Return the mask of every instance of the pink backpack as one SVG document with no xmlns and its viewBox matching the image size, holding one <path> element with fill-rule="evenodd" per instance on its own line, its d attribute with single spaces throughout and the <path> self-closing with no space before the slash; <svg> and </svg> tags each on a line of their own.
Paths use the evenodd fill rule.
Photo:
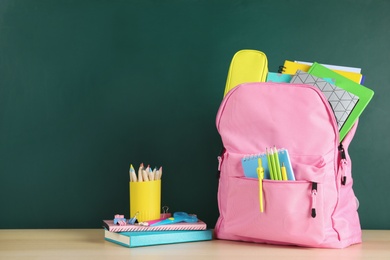
<svg viewBox="0 0 390 260">
<path fill-rule="evenodd" d="M 356 243 L 361 243 L 361 228 L 357 211 L 358 205 L 352 187 L 351 162 L 348 152 L 348 147 L 356 131 L 357 122 L 340 144 L 339 139 L 339 132 L 333 111 L 325 97 L 317 88 L 304 84 L 270 83 L 255 82 L 242 84 L 234 88 L 226 95 L 221 104 L 216 119 L 216 125 L 224 146 L 223 153 L 218 157 L 220 174 L 218 193 L 218 203 L 220 215 L 215 228 L 216 237 L 220 239 L 236 240 L 272 244 L 328 248 L 343 248 Z M 245 177 L 241 161 L 243 157 L 264 152 L 266 147 L 274 147 L 287 148 L 290 158 L 296 181 L 279 181 L 266 179 L 262 180 L 263 212 L 259 210 L 259 193 L 260 185 L 258 179 Z"/>
</svg>

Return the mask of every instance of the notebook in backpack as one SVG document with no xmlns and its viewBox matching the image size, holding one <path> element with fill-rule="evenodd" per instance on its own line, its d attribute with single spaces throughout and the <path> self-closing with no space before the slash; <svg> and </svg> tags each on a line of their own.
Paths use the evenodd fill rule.
<svg viewBox="0 0 390 260">
<path fill-rule="evenodd" d="M 220 215 L 215 228 L 216 237 L 220 239 L 236 240 L 274 244 L 329 248 L 341 248 L 361 242 L 361 231 L 356 200 L 352 187 L 351 162 L 348 152 L 348 147 L 354 135 L 357 122 L 340 144 L 337 123 L 331 108 L 324 95 L 317 88 L 303 84 L 271 83 L 254 82 L 242 84 L 229 91 L 221 103 L 216 120 L 216 125 L 224 146 L 224 151 L 219 158 L 220 178 L 218 192 L 218 203 Z M 249 178 L 244 176 L 241 159 L 247 155 L 261 153 L 268 147 L 285 147 L 289 153 L 296 181 L 280 181 L 264 179 L 262 185 L 263 213 L 259 209 L 260 200 L 259 195 L 260 186 L 257 178 Z"/>
</svg>

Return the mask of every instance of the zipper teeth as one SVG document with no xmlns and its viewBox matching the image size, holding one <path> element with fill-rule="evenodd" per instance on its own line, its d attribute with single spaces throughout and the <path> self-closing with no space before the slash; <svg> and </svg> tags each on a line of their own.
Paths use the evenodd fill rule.
<svg viewBox="0 0 390 260">
<path fill-rule="evenodd" d="M 346 168 L 347 163 L 345 150 L 342 143 L 340 143 L 339 147 L 338 145 L 338 150 L 340 154 L 340 159 L 338 163 L 338 169 L 342 170 L 341 171 L 341 184 L 344 185 L 346 184 L 347 178 L 345 174 Z"/>
<path fill-rule="evenodd" d="M 312 183 L 312 188 L 311 195 L 312 201 L 311 214 L 312 218 L 315 218 L 316 216 L 316 212 L 317 196 L 317 183 L 315 182 Z"/>
<path fill-rule="evenodd" d="M 216 125 L 219 132 L 219 127 L 222 116 L 222 115 L 224 112 L 226 105 L 226 104 L 234 92 L 238 90 L 236 89 L 239 89 L 241 85 L 246 84 L 244 83 L 235 87 L 229 91 L 223 99 L 218 111 L 217 116 L 217 120 Z"/>
<path fill-rule="evenodd" d="M 316 91 L 319 97 L 322 101 L 325 107 L 327 112 L 330 116 L 331 119 L 332 117 L 332 125 L 335 133 L 335 137 L 334 146 L 336 149 L 334 149 L 335 151 L 335 157 L 334 161 L 336 162 L 339 160 L 337 160 L 340 144 L 342 148 L 342 144 L 340 140 L 340 135 L 338 130 L 336 118 L 332 109 L 329 102 L 323 94 L 319 89 L 313 86 L 309 86 Z M 334 172 L 337 173 L 338 169 L 338 163 L 335 163 L 334 166 Z"/>
</svg>

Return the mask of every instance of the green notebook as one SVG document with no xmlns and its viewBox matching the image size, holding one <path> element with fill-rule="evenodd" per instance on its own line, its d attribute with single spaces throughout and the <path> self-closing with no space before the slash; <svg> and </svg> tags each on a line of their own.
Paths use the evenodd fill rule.
<svg viewBox="0 0 390 260">
<path fill-rule="evenodd" d="M 374 95 L 374 91 L 347 78 L 315 62 L 311 67 L 308 72 L 310 74 L 317 77 L 324 78 L 331 78 L 335 80 L 336 86 L 345 90 L 357 96 L 359 100 L 340 130 L 340 140 L 341 142 L 352 127 Z"/>
</svg>

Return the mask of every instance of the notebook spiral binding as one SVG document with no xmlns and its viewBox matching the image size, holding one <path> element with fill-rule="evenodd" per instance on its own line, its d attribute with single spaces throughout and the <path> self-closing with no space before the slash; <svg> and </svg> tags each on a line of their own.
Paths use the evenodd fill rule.
<svg viewBox="0 0 390 260">
<path fill-rule="evenodd" d="M 242 159 L 242 161 L 247 161 L 255 159 L 262 158 L 267 155 L 264 153 L 260 153 L 258 154 L 251 154 L 245 155 Z"/>
<path fill-rule="evenodd" d="M 281 66 L 283 65 L 279 66 L 278 73 L 283 73 L 285 70 L 285 66 Z"/>
</svg>

